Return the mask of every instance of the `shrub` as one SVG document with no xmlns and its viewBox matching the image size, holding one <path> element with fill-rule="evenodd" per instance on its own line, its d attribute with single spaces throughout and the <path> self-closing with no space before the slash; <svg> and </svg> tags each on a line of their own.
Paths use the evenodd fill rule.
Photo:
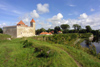
<svg viewBox="0 0 100 67">
<path fill-rule="evenodd" d="M 54 56 L 55 52 L 56 51 L 52 50 L 48 47 L 41 46 L 43 47 L 37 47 L 35 48 L 35 52 L 39 53 L 38 54 L 37 57 L 41 57 L 46 58 Z"/>
<path fill-rule="evenodd" d="M 89 44 L 89 48 L 90 54 L 91 54 L 95 56 L 96 56 L 96 47 L 94 45 L 90 46 Z"/>
<path fill-rule="evenodd" d="M 0 29 L 0 33 L 3 33 L 3 31 L 1 27 Z"/>
<path fill-rule="evenodd" d="M 100 51 L 97 55 L 97 58 L 100 59 Z"/>
<path fill-rule="evenodd" d="M 32 43 L 27 40 L 26 39 L 23 43 L 23 48 L 29 47 L 32 46 Z"/>
</svg>

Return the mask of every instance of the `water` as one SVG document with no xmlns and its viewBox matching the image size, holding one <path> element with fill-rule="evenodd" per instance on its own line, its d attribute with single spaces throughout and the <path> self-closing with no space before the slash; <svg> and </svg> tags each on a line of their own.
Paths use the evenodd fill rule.
<svg viewBox="0 0 100 67">
<path fill-rule="evenodd" d="M 95 45 L 96 49 L 96 52 L 99 53 L 100 51 L 100 37 L 94 37 L 93 41 L 91 42 L 88 40 L 83 41 L 80 45 L 83 47 L 88 47 L 89 49 L 89 45 L 93 45 L 91 44 Z"/>
</svg>

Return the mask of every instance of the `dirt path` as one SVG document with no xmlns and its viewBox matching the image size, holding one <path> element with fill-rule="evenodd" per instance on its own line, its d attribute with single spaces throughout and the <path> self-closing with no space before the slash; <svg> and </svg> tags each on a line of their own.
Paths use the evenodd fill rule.
<svg viewBox="0 0 100 67">
<path fill-rule="evenodd" d="M 71 54 L 70 54 L 65 50 L 59 47 L 57 48 L 59 48 L 65 52 L 74 60 L 78 67 L 83 67 L 82 64 L 81 64 L 76 60 L 75 60 Z"/>
<path fill-rule="evenodd" d="M 81 64 L 73 58 L 71 54 L 70 54 L 64 50 L 62 51 L 64 51 L 74 60 L 78 67 L 82 67 L 82 64 Z"/>
<path fill-rule="evenodd" d="M 74 45 L 78 43 L 80 40 L 81 39 L 77 39 L 74 43 Z"/>
</svg>

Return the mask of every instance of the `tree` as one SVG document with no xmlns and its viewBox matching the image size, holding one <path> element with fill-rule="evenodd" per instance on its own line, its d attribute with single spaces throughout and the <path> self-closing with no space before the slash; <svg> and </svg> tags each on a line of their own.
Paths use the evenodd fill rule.
<svg viewBox="0 0 100 67">
<path fill-rule="evenodd" d="M 0 33 L 3 33 L 3 31 L 1 27 L 0 29 Z"/>
<path fill-rule="evenodd" d="M 54 29 L 50 29 L 50 28 L 46 31 L 49 32 L 54 31 Z"/>
<path fill-rule="evenodd" d="M 81 33 L 86 33 L 86 29 L 82 29 L 78 32 Z"/>
<path fill-rule="evenodd" d="M 79 31 L 81 28 L 81 26 L 77 24 L 74 24 L 73 27 L 75 31 L 75 32 L 79 32 Z"/>
<path fill-rule="evenodd" d="M 41 28 L 40 31 L 40 33 L 43 32 L 47 31 L 43 28 Z"/>
<path fill-rule="evenodd" d="M 90 26 L 89 25 L 85 27 L 87 32 L 91 32 L 92 30 Z"/>
<path fill-rule="evenodd" d="M 62 24 L 60 27 L 64 30 L 66 30 L 67 28 L 67 30 L 71 27 L 67 24 Z"/>
<path fill-rule="evenodd" d="M 40 34 L 40 29 L 37 29 L 36 31 L 36 35 Z"/>
<path fill-rule="evenodd" d="M 36 32 L 37 35 L 41 33 L 41 32 L 45 32 L 46 30 L 43 28 L 39 29 L 37 29 Z"/>
<path fill-rule="evenodd" d="M 59 33 L 57 32 L 61 30 L 59 26 L 56 26 L 54 29 L 54 33 Z"/>
</svg>

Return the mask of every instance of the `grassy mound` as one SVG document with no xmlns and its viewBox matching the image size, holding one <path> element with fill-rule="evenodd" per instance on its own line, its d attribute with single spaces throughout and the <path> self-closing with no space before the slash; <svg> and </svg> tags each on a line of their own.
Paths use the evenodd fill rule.
<svg viewBox="0 0 100 67">
<path fill-rule="evenodd" d="M 8 40 L 6 39 L 11 37 L 12 36 L 5 34 L 0 34 L 0 40 Z"/>
<path fill-rule="evenodd" d="M 86 67 L 100 67 L 100 60 L 80 50 L 74 48 L 67 45 L 59 44 L 51 43 L 43 41 L 36 40 L 32 38 L 16 38 L 18 39 L 7 40 L 1 41 L 0 46 L 0 67 L 77 67 L 81 66 Z M 73 38 L 70 42 L 74 40 Z M 68 39 L 67 36 L 66 39 Z"/>
<path fill-rule="evenodd" d="M 63 51 L 60 49 L 56 47 L 54 47 L 50 44 L 49 43 L 45 43 L 34 40 L 30 38 L 29 37 L 28 41 L 32 43 L 31 47 L 25 47 L 24 49 L 23 45 L 23 41 L 26 41 L 26 39 L 22 38 L 23 39 L 16 39 L 9 41 L 7 41 L 1 44 L 0 47 L 0 67 L 4 67 L 8 66 L 9 67 L 67 67 L 65 66 L 70 67 L 77 67 L 77 65 L 73 59 L 64 51 Z"/>
</svg>

